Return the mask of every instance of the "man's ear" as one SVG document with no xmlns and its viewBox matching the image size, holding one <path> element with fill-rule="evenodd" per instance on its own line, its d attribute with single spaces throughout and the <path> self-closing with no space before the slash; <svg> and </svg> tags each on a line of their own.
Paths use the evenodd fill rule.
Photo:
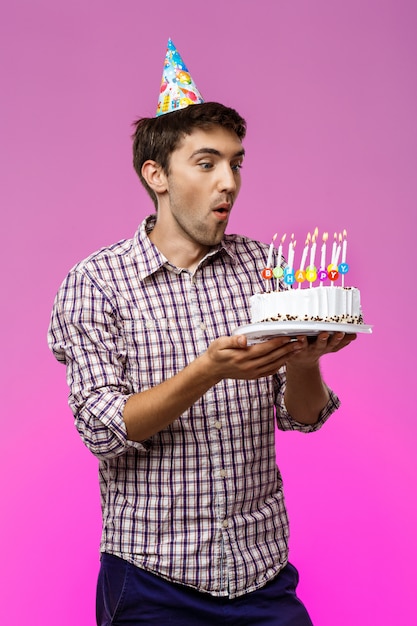
<svg viewBox="0 0 417 626">
<path fill-rule="evenodd" d="M 141 170 L 142 175 L 144 179 L 150 188 L 157 194 L 164 193 L 167 189 L 167 178 L 161 166 L 156 162 L 152 160 L 148 160 L 143 163 Z"/>
</svg>

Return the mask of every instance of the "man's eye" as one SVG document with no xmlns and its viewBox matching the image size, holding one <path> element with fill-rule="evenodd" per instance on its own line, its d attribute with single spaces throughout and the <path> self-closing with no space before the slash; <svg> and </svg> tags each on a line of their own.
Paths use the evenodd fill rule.
<svg viewBox="0 0 417 626">
<path fill-rule="evenodd" d="M 242 163 L 239 163 L 235 164 L 231 166 L 233 171 L 237 172 L 242 169 L 243 166 Z"/>
<path fill-rule="evenodd" d="M 213 167 L 212 163 L 208 162 L 202 162 L 198 165 L 203 169 L 207 170 L 212 168 Z"/>
</svg>

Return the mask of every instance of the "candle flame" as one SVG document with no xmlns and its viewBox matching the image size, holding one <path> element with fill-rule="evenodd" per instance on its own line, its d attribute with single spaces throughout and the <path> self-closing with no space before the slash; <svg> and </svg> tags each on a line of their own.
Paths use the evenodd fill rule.
<svg viewBox="0 0 417 626">
<path fill-rule="evenodd" d="M 327 242 L 328 238 L 328 234 L 329 233 L 325 232 L 324 231 L 323 236 L 322 238 L 324 243 Z"/>
<path fill-rule="evenodd" d="M 345 228 L 343 231 L 343 236 L 345 240 L 347 237 L 347 232 Z"/>
<path fill-rule="evenodd" d="M 342 234 L 343 233 L 339 233 L 339 244 L 342 243 L 342 238 L 343 240 Z"/>
<path fill-rule="evenodd" d="M 276 232 L 272 238 L 272 242 L 276 242 L 275 241 L 277 237 L 277 233 Z"/>
<path fill-rule="evenodd" d="M 311 240 L 311 236 L 310 231 L 307 235 L 306 242 L 305 240 L 305 245 L 308 246 Z"/>
<path fill-rule="evenodd" d="M 286 237 L 286 233 L 282 236 L 281 241 L 281 243 L 282 245 L 285 241 Z"/>
<path fill-rule="evenodd" d="M 318 236 L 318 227 L 316 227 L 313 234 L 312 238 L 312 242 L 315 243 Z"/>
</svg>

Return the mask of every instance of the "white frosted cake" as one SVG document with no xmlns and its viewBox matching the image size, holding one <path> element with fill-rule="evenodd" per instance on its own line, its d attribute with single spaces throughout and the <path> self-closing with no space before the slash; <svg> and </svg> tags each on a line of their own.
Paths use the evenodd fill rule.
<svg viewBox="0 0 417 626">
<path fill-rule="evenodd" d="M 360 294 L 359 289 L 351 287 L 329 286 L 320 286 L 309 288 L 298 288 L 254 294 L 250 299 L 251 315 L 251 323 L 275 321 L 305 321 L 362 324 L 363 320 L 360 301 Z"/>
</svg>

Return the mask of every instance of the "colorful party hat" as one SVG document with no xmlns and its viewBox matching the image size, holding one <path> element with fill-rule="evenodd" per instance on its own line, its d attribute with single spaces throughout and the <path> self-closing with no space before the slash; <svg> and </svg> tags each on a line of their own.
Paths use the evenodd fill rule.
<svg viewBox="0 0 417 626">
<path fill-rule="evenodd" d="M 156 117 L 176 110 L 181 109 L 193 104 L 202 104 L 204 101 L 193 80 L 189 73 L 188 69 L 171 39 L 168 42 L 157 108 Z"/>
</svg>

